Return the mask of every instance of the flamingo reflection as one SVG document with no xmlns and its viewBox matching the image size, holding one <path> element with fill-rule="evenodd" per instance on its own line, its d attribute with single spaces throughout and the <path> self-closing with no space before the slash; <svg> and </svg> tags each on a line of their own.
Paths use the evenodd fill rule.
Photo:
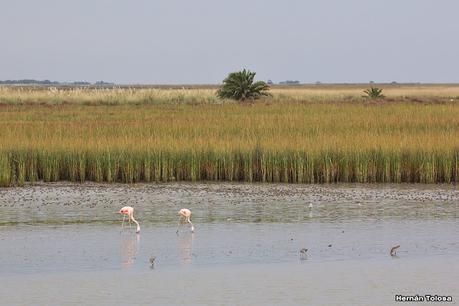
<svg viewBox="0 0 459 306">
<path fill-rule="evenodd" d="M 133 264 L 135 260 L 139 250 L 139 247 L 140 235 L 134 235 L 131 233 L 126 232 L 121 234 L 121 253 L 122 267 L 127 268 L 131 267 Z"/>
<path fill-rule="evenodd" d="M 190 234 L 181 235 L 177 237 L 178 239 L 179 248 L 180 256 L 179 260 L 182 265 L 187 265 L 191 264 L 192 260 L 192 250 L 193 238 L 194 234 L 190 233 Z"/>
</svg>

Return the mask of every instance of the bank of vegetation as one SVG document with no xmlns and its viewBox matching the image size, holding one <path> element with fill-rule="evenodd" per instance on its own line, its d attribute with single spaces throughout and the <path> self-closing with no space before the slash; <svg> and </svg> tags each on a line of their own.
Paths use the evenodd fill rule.
<svg viewBox="0 0 459 306">
<path fill-rule="evenodd" d="M 169 88 L 61 89 L 52 87 L 45 89 L 0 87 L 0 186 L 22 185 L 28 182 L 76 181 L 116 182 L 215 181 L 279 182 L 302 183 L 359 182 L 396 182 L 445 183 L 459 182 L 459 87 L 443 85 L 439 86 L 403 86 L 383 87 L 385 99 L 372 101 L 362 97 L 364 86 L 274 87 L 270 90 L 271 96 L 249 103 L 234 102 L 216 98 L 216 88 Z"/>
</svg>

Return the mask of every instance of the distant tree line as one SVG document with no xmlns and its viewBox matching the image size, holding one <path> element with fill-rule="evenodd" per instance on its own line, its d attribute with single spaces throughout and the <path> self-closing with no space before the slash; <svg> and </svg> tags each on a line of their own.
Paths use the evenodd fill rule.
<svg viewBox="0 0 459 306">
<path fill-rule="evenodd" d="M 111 85 L 115 85 L 114 83 L 99 81 L 95 82 L 94 84 L 89 82 L 83 81 L 66 82 L 62 82 L 46 80 L 23 79 L 22 79 L 20 80 L 0 80 L 0 84 L 7 85 L 77 85 L 81 86 L 88 85 L 99 85 L 97 86 L 105 85 L 103 86 Z"/>
<path fill-rule="evenodd" d="M 288 80 L 284 81 L 281 81 L 277 84 L 282 85 L 297 85 L 301 84 L 300 81 L 296 80 Z M 268 85 L 272 85 L 275 84 L 273 81 L 269 79 L 267 82 Z"/>
<path fill-rule="evenodd" d="M 300 81 L 296 80 L 285 80 L 287 81 L 282 81 L 278 83 L 281 85 L 296 85 L 300 84 Z"/>
<path fill-rule="evenodd" d="M 58 85 L 59 83 L 59 82 L 47 80 L 42 80 L 26 79 L 23 79 L 19 80 L 8 80 L 0 81 L 0 84 L 33 84 L 52 85 Z"/>
</svg>

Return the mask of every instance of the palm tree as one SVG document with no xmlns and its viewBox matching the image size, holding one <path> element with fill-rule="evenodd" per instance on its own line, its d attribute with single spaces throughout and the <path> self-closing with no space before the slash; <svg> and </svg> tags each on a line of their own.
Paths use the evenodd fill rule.
<svg viewBox="0 0 459 306">
<path fill-rule="evenodd" d="M 254 78 L 256 73 L 245 69 L 237 72 L 230 73 L 227 78 L 223 81 L 223 85 L 217 92 L 217 96 L 221 98 L 225 98 L 237 100 L 252 100 L 257 99 L 263 96 L 269 96 L 268 89 L 269 91 L 269 85 L 262 81 L 254 82 Z"/>
<path fill-rule="evenodd" d="M 382 89 L 374 87 L 371 87 L 371 88 L 364 91 L 365 95 L 362 97 L 373 99 L 383 98 L 385 97 L 382 93 Z"/>
</svg>

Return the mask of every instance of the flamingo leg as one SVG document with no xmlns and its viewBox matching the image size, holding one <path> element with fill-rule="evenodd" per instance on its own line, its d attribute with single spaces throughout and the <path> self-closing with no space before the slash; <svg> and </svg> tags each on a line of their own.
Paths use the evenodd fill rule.
<svg viewBox="0 0 459 306">
<path fill-rule="evenodd" d="M 177 235 L 179 231 L 180 222 L 181 224 L 180 220 L 180 218 L 177 225 L 177 229 L 176 231 Z"/>
<path fill-rule="evenodd" d="M 180 225 L 183 223 L 183 219 L 181 215 L 179 218 L 179 220 L 177 225 L 177 229 L 176 233 L 178 234 Z"/>
<path fill-rule="evenodd" d="M 122 228 L 123 229 L 124 228 L 125 216 L 126 215 L 123 215 Z"/>
<path fill-rule="evenodd" d="M 128 219 L 129 223 L 129 228 L 131 228 L 131 221 L 132 217 L 130 214 Z"/>
</svg>

